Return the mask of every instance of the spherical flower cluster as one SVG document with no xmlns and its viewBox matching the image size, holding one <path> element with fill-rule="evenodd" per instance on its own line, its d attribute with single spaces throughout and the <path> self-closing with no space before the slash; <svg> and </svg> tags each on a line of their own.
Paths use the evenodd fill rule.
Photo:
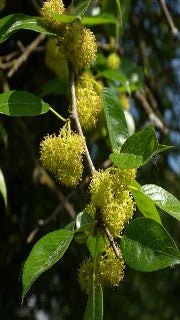
<svg viewBox="0 0 180 320">
<path fill-rule="evenodd" d="M 133 169 L 129 170 L 116 168 L 109 168 L 108 170 L 102 171 L 97 172 L 93 177 L 90 186 L 91 200 L 90 204 L 86 208 L 86 212 L 90 214 L 94 218 L 99 218 L 100 222 L 105 224 L 109 230 L 112 236 L 116 237 L 123 229 L 125 225 L 132 217 L 134 209 L 134 203 L 132 197 L 129 192 L 128 187 L 133 179 L 135 178 L 135 170 Z"/>
<path fill-rule="evenodd" d="M 120 249 L 119 250 L 120 255 L 119 258 L 116 257 L 112 248 L 108 248 L 102 256 L 98 257 L 96 261 L 95 272 L 95 283 L 100 284 L 104 287 L 117 287 L 122 280 L 124 276 L 124 271 L 125 265 Z M 78 270 L 78 278 L 82 291 L 84 291 L 88 294 L 91 290 L 93 281 L 94 263 L 91 258 L 86 258 L 82 263 L 79 269 Z"/>
<path fill-rule="evenodd" d="M 95 126 L 96 122 L 97 122 L 99 113 L 102 111 L 102 98 L 101 96 L 102 90 L 100 86 L 95 80 L 91 79 L 86 79 L 82 76 L 77 83 L 76 87 L 77 109 L 80 122 L 82 127 L 86 130 L 88 130 Z"/>
<path fill-rule="evenodd" d="M 61 79 L 65 82 L 69 81 L 68 80 L 68 68 L 67 61 L 64 57 L 60 51 L 58 46 L 57 45 L 57 40 L 54 38 L 49 38 L 47 41 L 46 46 L 46 50 L 45 61 L 48 68 L 52 71 Z"/>
<path fill-rule="evenodd" d="M 61 30 L 61 24 L 52 17 L 49 13 L 51 11 L 60 14 L 64 14 L 65 12 L 65 8 L 62 0 L 45 0 L 41 9 L 41 13 L 44 18 L 45 22 L 47 23 L 48 27 L 55 31 L 57 31 Z"/>
<path fill-rule="evenodd" d="M 121 107 L 125 110 L 129 110 L 130 105 L 129 98 L 126 94 L 121 93 L 121 94 L 118 95 L 119 100 Z"/>
<path fill-rule="evenodd" d="M 59 182 L 68 187 L 72 187 L 76 186 L 79 182 L 81 178 L 83 169 L 82 160 L 82 155 L 84 152 L 84 141 L 80 135 L 73 132 L 65 126 L 60 130 L 59 136 L 53 135 L 47 135 L 41 143 L 40 146 L 40 152 L 41 156 L 40 159 L 43 166 L 53 174 Z"/>
<path fill-rule="evenodd" d="M 64 56 L 66 56 L 71 62 L 75 70 L 83 68 L 91 63 L 96 57 L 97 46 L 94 34 L 88 29 L 83 26 L 81 22 L 77 21 L 76 21 L 71 24 L 66 26 L 66 27 L 60 41 L 60 47 Z"/>
<path fill-rule="evenodd" d="M 111 53 L 107 58 L 107 67 L 114 70 L 118 70 L 120 66 L 121 62 L 121 60 L 119 56 L 115 53 Z"/>
</svg>

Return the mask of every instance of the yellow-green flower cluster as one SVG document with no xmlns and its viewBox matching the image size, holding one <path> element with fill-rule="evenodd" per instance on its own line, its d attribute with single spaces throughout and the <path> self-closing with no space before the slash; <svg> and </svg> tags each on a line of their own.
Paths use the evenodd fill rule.
<svg viewBox="0 0 180 320">
<path fill-rule="evenodd" d="M 94 80 L 90 78 L 88 79 L 83 78 L 85 77 L 80 77 L 77 83 L 76 88 L 77 109 L 80 122 L 82 127 L 86 130 L 88 130 L 95 126 L 96 122 L 97 122 L 99 113 L 102 111 L 102 96 L 101 98 L 102 89 L 98 83 Z"/>
<path fill-rule="evenodd" d="M 61 38 L 60 45 L 62 52 L 71 62 L 75 70 L 83 68 L 91 63 L 96 57 L 97 46 L 94 34 L 88 29 L 83 26 L 81 22 L 77 21 L 76 21 L 71 24 L 66 26 L 66 27 Z"/>
<path fill-rule="evenodd" d="M 108 248 L 103 255 L 97 258 L 95 268 L 94 267 L 94 263 L 91 258 L 86 258 L 82 263 L 78 271 L 78 278 L 82 291 L 84 291 L 88 294 L 92 288 L 93 279 L 93 275 L 94 269 L 95 269 L 95 283 L 100 284 L 104 287 L 117 287 L 122 280 L 124 276 L 124 271 L 125 265 L 120 249 L 119 250 L 120 255 L 119 258 L 116 257 L 112 248 Z"/>
<path fill-rule="evenodd" d="M 47 135 L 41 143 L 40 146 L 40 159 L 43 166 L 53 174 L 59 182 L 68 187 L 72 187 L 76 186 L 79 182 L 82 176 L 83 167 L 82 162 L 82 155 L 84 152 L 84 141 L 82 137 L 78 134 L 73 132 L 65 126 L 60 130 L 59 136 L 53 135 Z"/>
<path fill-rule="evenodd" d="M 63 79 L 63 81 L 67 82 L 68 78 L 68 68 L 67 61 L 64 57 L 60 51 L 58 46 L 57 45 L 57 40 L 54 38 L 49 38 L 47 41 L 46 46 L 46 50 L 45 61 L 48 68 L 52 71 L 61 79 Z"/>
<path fill-rule="evenodd" d="M 65 12 L 65 8 L 62 0 L 45 0 L 41 9 L 41 13 L 44 18 L 45 21 L 49 27 L 53 30 L 57 31 L 61 29 L 61 24 L 52 17 L 49 13 L 51 11 L 60 14 L 64 14 Z"/>
<path fill-rule="evenodd" d="M 119 56 L 118 57 L 117 53 L 111 53 L 107 58 L 107 67 L 114 70 L 118 70 L 120 66 L 121 62 L 121 60 Z"/>
<path fill-rule="evenodd" d="M 99 219 L 101 223 L 104 223 L 109 230 L 112 236 L 116 237 L 123 229 L 125 225 L 132 217 L 134 209 L 134 203 L 132 197 L 129 192 L 128 187 L 133 179 L 135 178 L 135 170 L 133 169 L 128 170 L 124 169 L 114 168 L 112 167 L 104 171 L 100 171 L 96 173 L 93 177 L 90 185 L 91 201 L 85 210 L 94 218 Z"/>
</svg>

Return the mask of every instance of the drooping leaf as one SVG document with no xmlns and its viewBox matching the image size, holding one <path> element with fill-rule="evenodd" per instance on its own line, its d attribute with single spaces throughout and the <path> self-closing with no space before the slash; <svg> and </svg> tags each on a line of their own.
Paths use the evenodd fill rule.
<svg viewBox="0 0 180 320">
<path fill-rule="evenodd" d="M 103 291 L 101 286 L 97 284 L 94 284 L 93 288 L 88 297 L 88 299 L 85 311 L 84 318 L 82 319 L 87 320 L 102 320 L 103 318 Z"/>
<path fill-rule="evenodd" d="M 72 14 L 74 16 L 78 16 L 83 17 L 87 10 L 92 0 L 83 0 L 79 2 L 76 7 Z"/>
<path fill-rule="evenodd" d="M 6 40 L 13 34 L 19 30 L 21 29 L 25 29 L 30 30 L 48 35 L 56 35 L 56 33 L 49 31 L 46 26 L 43 22 L 43 19 L 40 17 L 35 17 L 19 13 L 15 13 L 7 16 L 1 19 L 0 20 L 0 43 L 1 43 Z"/>
<path fill-rule="evenodd" d="M 159 144 L 156 135 L 155 131 L 153 127 L 149 127 L 132 135 L 128 138 L 122 146 L 121 149 L 120 153 L 114 153 L 110 155 L 110 158 L 117 167 L 127 169 L 132 168 L 136 168 L 144 165 L 149 161 L 152 156 L 163 151 L 167 150 L 172 147 L 161 145 Z"/>
<path fill-rule="evenodd" d="M 36 279 L 44 272 L 54 265 L 57 261 L 61 259 L 68 247 L 73 237 L 73 231 L 65 229 L 62 229 L 49 233 L 39 240 L 34 246 L 24 265 L 23 270 L 22 280 L 23 284 L 23 292 L 22 299 L 23 299 Z"/>
<path fill-rule="evenodd" d="M 103 91 L 103 100 L 104 110 L 110 138 L 112 149 L 117 149 L 115 148 L 121 147 L 124 142 L 128 137 L 128 130 L 125 117 L 124 112 L 120 105 L 118 98 L 113 94 L 109 88 L 104 88 Z"/>
<path fill-rule="evenodd" d="M 157 270 L 180 263 L 180 253 L 178 250 L 174 241 L 163 226 L 155 221 L 151 219 L 147 218 L 137 218 L 132 221 L 125 230 L 123 237 L 121 241 L 121 248 L 123 256 L 127 264 L 132 268 L 139 271 L 146 272 L 151 272 Z"/>
<path fill-rule="evenodd" d="M 4 176 L 1 169 L 0 170 L 0 193 L 2 194 L 4 201 L 5 207 L 7 207 L 7 192 L 6 185 L 5 181 Z"/>
<path fill-rule="evenodd" d="M 154 220 L 159 223 L 161 223 L 161 219 L 157 210 L 152 200 L 149 199 L 146 195 L 141 192 L 141 185 L 135 180 L 131 182 L 131 186 L 130 189 L 135 201 L 137 206 L 140 211 L 144 216 L 144 217 L 153 219 Z"/>
<path fill-rule="evenodd" d="M 34 95 L 28 92 L 24 91 L 12 90 L 14 91 L 11 91 L 0 94 L 0 113 L 10 116 L 35 116 L 46 113 L 49 110 L 50 106 L 37 96 Z"/>
<path fill-rule="evenodd" d="M 141 187 L 141 192 L 145 194 L 148 198 L 152 200 L 155 204 L 157 206 L 174 217 L 180 221 L 180 201 L 173 195 L 164 189 L 156 185 L 152 184 L 148 184 Z"/>
<path fill-rule="evenodd" d="M 96 224 L 96 221 L 93 219 L 92 219 L 90 215 L 83 211 L 83 212 L 78 213 L 76 220 L 76 227 L 78 232 L 87 231 L 91 231 L 91 233 L 94 229 Z"/>
</svg>

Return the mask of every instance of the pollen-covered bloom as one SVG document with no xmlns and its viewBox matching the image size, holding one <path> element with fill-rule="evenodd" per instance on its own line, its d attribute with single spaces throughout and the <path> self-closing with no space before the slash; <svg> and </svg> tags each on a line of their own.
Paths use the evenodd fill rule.
<svg viewBox="0 0 180 320">
<path fill-rule="evenodd" d="M 118 248 L 119 250 L 119 258 L 117 258 L 112 248 L 108 248 L 101 256 L 96 259 L 96 262 L 91 259 L 90 257 L 85 259 L 80 266 L 78 270 L 78 278 L 80 285 L 81 289 L 88 294 L 91 290 L 92 289 L 93 277 L 93 272 L 95 277 L 95 282 L 96 284 L 100 284 L 104 287 L 111 287 L 111 288 L 119 286 L 121 280 L 122 282 L 122 279 L 123 281 L 125 264 L 121 253 L 120 248 Z"/>
<path fill-rule="evenodd" d="M 97 122 L 99 113 L 102 111 L 102 89 L 100 85 L 92 78 L 86 79 L 84 77 L 80 77 L 76 85 L 76 89 L 77 107 L 78 114 L 81 125 L 85 130 L 88 130 L 95 126 L 96 122 Z"/>
<path fill-rule="evenodd" d="M 64 57 L 60 51 L 58 46 L 57 45 L 57 40 L 54 38 L 49 38 L 47 41 L 46 46 L 46 50 L 45 61 L 48 68 L 57 75 L 59 79 L 62 79 L 64 83 L 67 83 L 68 79 L 68 68 L 67 61 Z"/>
<path fill-rule="evenodd" d="M 61 24 L 52 17 L 49 12 L 51 11 L 60 14 L 64 14 L 65 12 L 65 8 L 62 0 L 47 0 L 43 2 L 43 5 L 41 9 L 41 13 L 44 18 L 45 21 L 49 27 L 53 30 L 57 31 L 61 29 Z"/>
<path fill-rule="evenodd" d="M 106 225 L 112 235 L 112 236 L 116 237 L 123 229 L 128 221 L 132 218 L 133 212 L 135 208 L 134 202 L 128 188 L 131 182 L 135 177 L 135 169 L 125 170 L 127 169 L 112 168 L 112 167 L 104 171 L 100 171 L 95 174 L 92 179 L 90 186 L 91 200 L 90 204 L 86 207 L 86 211 L 94 218 L 94 217 L 98 218 L 100 222 Z"/>
<path fill-rule="evenodd" d="M 71 62 L 75 70 L 77 70 L 89 65 L 96 57 L 97 46 L 94 34 L 88 29 L 83 26 L 81 22 L 77 21 L 76 21 L 71 24 L 66 26 L 60 41 L 60 47 L 62 51 L 62 52 Z"/>
<path fill-rule="evenodd" d="M 43 166 L 53 174 L 59 182 L 68 187 L 75 187 L 79 182 L 81 180 L 83 168 L 82 161 L 82 155 L 84 152 L 84 141 L 82 137 L 78 134 L 73 132 L 65 126 L 60 130 L 59 136 L 53 135 L 47 135 L 43 140 L 40 145 L 40 159 Z"/>
<path fill-rule="evenodd" d="M 97 271 L 98 281 L 103 287 L 115 287 L 119 286 L 120 281 L 122 281 L 124 276 L 124 272 L 125 264 L 119 247 L 119 258 L 117 258 L 112 248 L 108 248 L 105 252 L 105 254 L 101 256 L 99 260 L 98 261 Z"/>
</svg>

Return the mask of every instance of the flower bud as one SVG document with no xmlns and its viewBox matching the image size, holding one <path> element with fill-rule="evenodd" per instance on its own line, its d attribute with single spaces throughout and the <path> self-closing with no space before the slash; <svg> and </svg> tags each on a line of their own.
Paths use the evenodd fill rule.
<svg viewBox="0 0 180 320">
<path fill-rule="evenodd" d="M 107 58 L 107 66 L 109 69 L 118 70 L 120 66 L 121 62 L 121 60 L 119 56 L 115 53 L 111 53 Z"/>
</svg>

